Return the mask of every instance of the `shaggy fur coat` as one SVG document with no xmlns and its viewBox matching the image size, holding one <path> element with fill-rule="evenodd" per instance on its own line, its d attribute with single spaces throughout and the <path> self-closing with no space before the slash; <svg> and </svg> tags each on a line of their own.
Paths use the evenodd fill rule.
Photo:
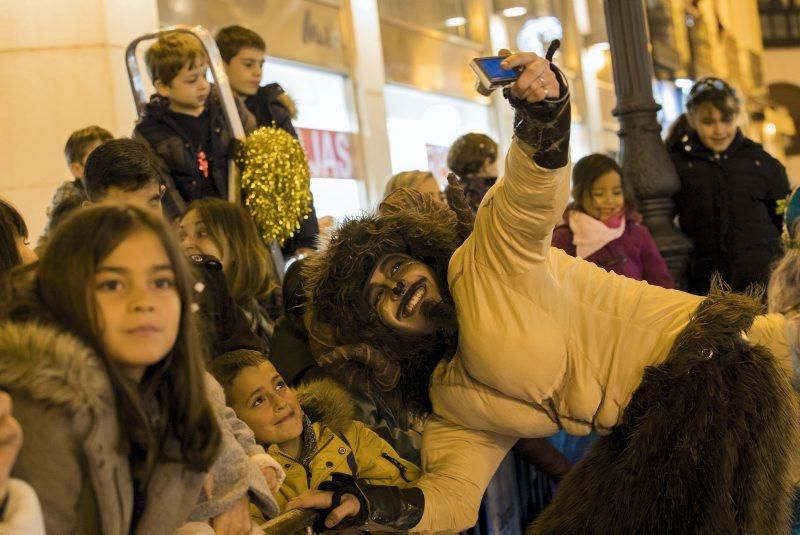
<svg viewBox="0 0 800 535">
<path fill-rule="evenodd" d="M 797 401 L 784 372 L 765 348 L 748 344 L 739 333 L 748 329 L 759 312 L 759 305 L 748 297 L 716 294 L 703 301 L 689 325 L 677 339 L 667 362 L 647 369 L 644 378 L 625 411 L 621 424 L 597 442 L 588 455 L 573 468 L 561 484 L 556 498 L 529 530 L 529 534 L 604 534 L 608 533 L 645 534 L 667 533 L 694 534 L 787 534 L 795 483 L 790 474 L 798 443 Z"/>
</svg>

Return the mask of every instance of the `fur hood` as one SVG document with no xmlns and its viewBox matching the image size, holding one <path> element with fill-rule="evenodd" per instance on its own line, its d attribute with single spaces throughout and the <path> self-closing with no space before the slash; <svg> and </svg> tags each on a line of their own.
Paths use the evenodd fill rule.
<svg viewBox="0 0 800 535">
<path fill-rule="evenodd" d="M 297 396 L 301 406 L 311 422 L 318 422 L 327 426 L 338 434 L 342 434 L 351 426 L 355 416 L 355 404 L 346 390 L 333 379 L 326 378 L 309 382 L 302 385 L 297 389 Z"/>
<path fill-rule="evenodd" d="M 383 326 L 376 314 L 363 297 L 363 289 L 375 266 L 384 255 L 402 253 L 428 265 L 437 277 L 446 293 L 447 270 L 451 256 L 462 242 L 456 214 L 447 207 L 428 201 L 416 206 L 405 206 L 402 210 L 378 213 L 346 220 L 325 238 L 315 254 L 307 258 L 302 268 L 305 286 L 314 318 L 333 327 L 337 341 L 344 344 L 369 343 L 380 349 L 392 332 Z M 400 189 L 391 198 L 403 194 L 405 190 Z"/>
<path fill-rule="evenodd" d="M 33 322 L 19 323 L 5 322 L 0 325 L 0 388 L 23 391 L 33 399 L 66 408 L 71 414 L 90 407 L 97 408 L 113 403 L 111 385 L 102 363 L 93 351 L 75 337 L 53 327 Z"/>
<path fill-rule="evenodd" d="M 448 268 L 451 257 L 472 230 L 472 217 L 459 187 L 448 192 L 448 199 L 457 201 L 452 209 L 417 191 L 401 188 L 385 199 L 377 213 L 347 220 L 328 235 L 315 254 L 305 260 L 301 270 L 308 299 L 307 318 L 310 329 L 311 348 L 318 363 L 329 368 L 344 383 L 383 397 L 396 415 L 408 412 L 426 415 L 431 409 L 427 386 L 433 370 L 440 360 L 452 356 L 455 349 L 457 325 L 454 306 L 447 285 Z M 440 288 L 443 300 L 437 311 L 430 313 L 438 327 L 432 335 L 414 337 L 400 335 L 382 322 L 363 294 L 364 286 L 378 262 L 385 254 L 404 254 L 430 267 Z M 325 332 L 325 344 L 317 344 L 321 332 Z"/>
</svg>

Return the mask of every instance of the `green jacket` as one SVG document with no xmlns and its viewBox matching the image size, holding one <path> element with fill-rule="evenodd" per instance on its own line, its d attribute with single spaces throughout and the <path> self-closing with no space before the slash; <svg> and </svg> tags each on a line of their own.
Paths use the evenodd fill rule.
<svg viewBox="0 0 800 535">
<path fill-rule="evenodd" d="M 276 496 L 282 511 L 287 502 L 305 491 L 316 489 L 323 482 L 331 480 L 332 474 L 337 472 L 355 476 L 372 484 L 405 486 L 417 480 L 422 474 L 417 466 L 401 458 L 390 445 L 361 422 L 353 420 L 355 406 L 346 391 L 333 380 L 326 379 L 307 383 L 298 390 L 298 397 L 305 413 L 311 421 L 317 441 L 316 450 L 306 467 L 300 461 L 281 452 L 277 445 L 272 445 L 266 450 L 284 469 L 286 477 Z"/>
</svg>

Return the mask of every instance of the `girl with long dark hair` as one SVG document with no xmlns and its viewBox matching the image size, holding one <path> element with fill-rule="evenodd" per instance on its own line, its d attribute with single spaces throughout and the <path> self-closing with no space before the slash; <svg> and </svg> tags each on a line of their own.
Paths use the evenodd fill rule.
<svg viewBox="0 0 800 535">
<path fill-rule="evenodd" d="M 195 323 L 189 267 L 169 228 L 159 218 L 136 207 L 106 205 L 80 211 L 57 228 L 40 262 L 15 278 L 11 304 L 4 306 L 7 321 L 0 326 L 0 387 L 13 395 L 16 414 L 26 437 L 12 474 L 29 482 L 40 497 L 48 533 L 170 533 L 182 525 L 197 501 L 206 472 L 218 454 L 221 434 L 204 387 L 204 351 Z"/>
</svg>

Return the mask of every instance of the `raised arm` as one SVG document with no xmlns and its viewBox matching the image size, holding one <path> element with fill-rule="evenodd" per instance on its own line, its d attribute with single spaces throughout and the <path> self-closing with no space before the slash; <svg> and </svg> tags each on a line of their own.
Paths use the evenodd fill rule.
<svg viewBox="0 0 800 535">
<path fill-rule="evenodd" d="M 473 236 L 476 260 L 497 271 L 527 270 L 532 262 L 541 262 L 547 254 L 553 229 L 560 219 L 568 199 L 569 187 L 570 96 L 566 76 L 548 61 L 531 53 L 520 53 L 508 57 L 509 66 L 525 66 L 525 70 L 512 88 L 505 90 L 504 94 L 515 110 L 514 128 L 515 136 L 506 158 L 505 176 L 486 196 L 478 212 Z"/>
</svg>

